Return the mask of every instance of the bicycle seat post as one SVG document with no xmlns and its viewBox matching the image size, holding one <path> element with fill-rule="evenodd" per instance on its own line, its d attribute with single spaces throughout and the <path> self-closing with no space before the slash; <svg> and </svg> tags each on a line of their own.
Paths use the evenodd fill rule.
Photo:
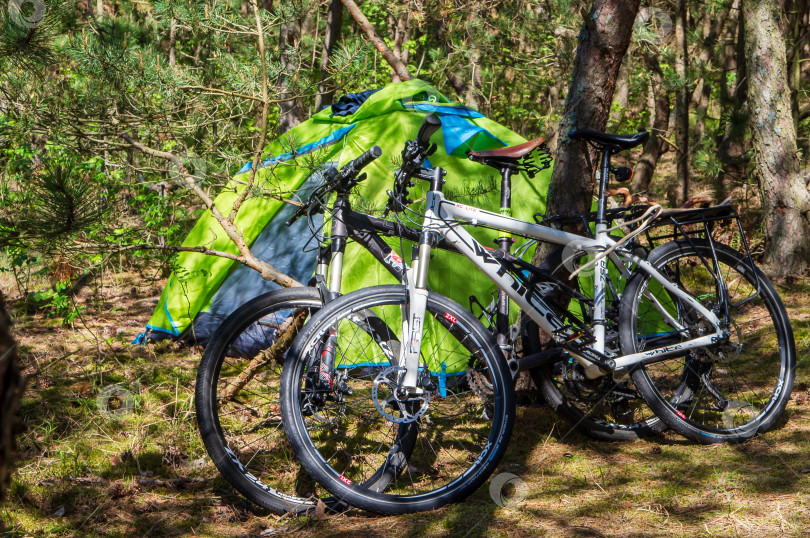
<svg viewBox="0 0 810 538">
<path fill-rule="evenodd" d="M 505 292 L 499 289 L 498 292 L 498 303 L 496 319 L 496 339 L 498 344 L 508 358 L 508 341 L 507 337 L 509 320 L 509 298 Z M 511 177 L 514 171 L 513 165 L 505 164 L 500 168 L 501 176 L 501 189 L 500 214 L 508 217 L 512 217 L 511 198 Z M 511 247 L 513 240 L 509 232 L 501 230 L 497 242 L 499 249 L 506 253 L 510 253 Z"/>
<path fill-rule="evenodd" d="M 605 349 L 606 311 L 605 296 L 608 275 L 606 261 L 604 257 L 595 264 L 594 284 L 593 335 L 595 339 L 594 348 L 598 353 L 604 353 Z M 595 230 L 596 239 L 601 242 L 603 247 L 607 247 L 606 239 L 608 224 L 606 217 L 606 192 L 609 180 L 611 158 L 618 150 L 617 146 L 603 145 L 601 158 L 597 206 L 597 214 Z"/>
<path fill-rule="evenodd" d="M 608 223 L 605 217 L 606 207 L 606 201 L 605 192 L 607 189 L 609 181 L 611 157 L 617 152 L 617 148 L 610 146 L 603 146 L 600 167 L 600 171 L 598 193 L 598 198 L 597 217 L 596 222 L 597 226 L 601 224 L 606 228 Z"/>
</svg>

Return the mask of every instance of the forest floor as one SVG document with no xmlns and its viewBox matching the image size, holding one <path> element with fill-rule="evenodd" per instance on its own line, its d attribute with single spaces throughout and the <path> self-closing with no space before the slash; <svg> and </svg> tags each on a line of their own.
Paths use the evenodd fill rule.
<svg viewBox="0 0 810 538">
<path fill-rule="evenodd" d="M 214 536 L 329 535 L 359 536 L 397 535 L 478 536 L 647 536 L 740 535 L 744 536 L 805 535 L 810 525 L 810 326 L 810 283 L 779 287 L 792 320 L 800 360 L 795 388 L 784 418 L 774 430 L 737 446 L 700 446 L 669 433 L 657 439 L 623 443 L 596 442 L 579 435 L 540 403 L 521 405 L 511 446 L 496 473 L 510 472 L 526 482 L 525 499 L 514 508 L 499 508 L 489 495 L 489 483 L 464 502 L 432 512 L 396 517 L 375 517 L 356 511 L 334 517 L 293 519 L 271 515 L 256 508 L 236 494 L 218 474 L 206 454 L 195 424 L 193 389 L 200 350 L 167 342 L 146 346 L 129 344 L 150 317 L 164 282 L 135 272 L 108 275 L 80 292 L 75 301 L 84 308 L 70 328 L 43 312 L 30 312 L 12 302 L 24 368 L 30 379 L 20 412 L 27 430 L 19 439 L 20 457 L 7 502 L 0 509 L 0 524 L 10 536 L 54 535 L 169 536 L 204 535 Z M 98 394 L 120 389 L 121 411 L 105 412 L 97 403 Z"/>
</svg>

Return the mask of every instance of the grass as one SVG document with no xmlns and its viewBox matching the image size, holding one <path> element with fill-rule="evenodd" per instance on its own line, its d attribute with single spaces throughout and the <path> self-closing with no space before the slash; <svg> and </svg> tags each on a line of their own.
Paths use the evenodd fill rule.
<svg viewBox="0 0 810 538">
<path fill-rule="evenodd" d="M 20 458 L 6 503 L 0 509 L 0 522 L 9 536 L 61 535 L 160 536 L 244 536 L 294 534 L 314 536 L 368 536 L 397 534 L 404 536 L 584 536 L 803 535 L 810 526 L 810 370 L 810 285 L 796 285 L 780 288 L 793 323 L 800 360 L 794 392 L 785 417 L 774 430 L 738 446 L 699 446 L 668 433 L 657 439 L 626 443 L 594 442 L 580 435 L 538 403 L 522 404 L 510 449 L 496 473 L 513 473 L 523 482 L 508 488 L 523 498 L 501 508 L 490 498 L 490 482 L 464 502 L 432 512 L 396 517 L 375 517 L 355 511 L 338 516 L 296 519 L 271 515 L 247 503 L 221 479 L 205 453 L 195 425 L 193 394 L 199 351 L 167 342 L 145 347 L 128 344 L 150 316 L 161 286 L 147 283 L 140 274 L 116 275 L 116 284 L 83 291 L 78 300 L 86 307 L 72 329 L 40 313 L 16 312 L 16 330 L 29 383 L 20 412 L 27 430 L 19 437 Z M 98 393 L 113 385 L 126 390 L 110 400 L 106 413 L 97 406 Z M 129 393 L 135 406 L 128 412 Z"/>
</svg>

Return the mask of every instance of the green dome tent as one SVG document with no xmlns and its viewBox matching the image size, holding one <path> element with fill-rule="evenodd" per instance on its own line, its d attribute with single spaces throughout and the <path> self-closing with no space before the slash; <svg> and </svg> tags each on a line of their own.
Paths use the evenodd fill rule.
<svg viewBox="0 0 810 538">
<path fill-rule="evenodd" d="M 524 138 L 470 108 L 449 101 L 425 81 L 413 80 L 358 94 L 348 95 L 265 147 L 265 160 L 255 179 L 264 188 L 287 196 L 317 184 L 319 173 L 312 173 L 312 163 L 344 164 L 376 144 L 383 148 L 382 156 L 365 169 L 369 178 L 359 185 L 355 199 L 362 200 L 363 207 L 383 208 L 387 200 L 386 190 L 393 186 L 393 173 L 406 140 L 413 138 L 428 112 L 438 113 L 444 126 L 432 138 L 439 148 L 430 158 L 430 164 L 447 170 L 445 193 L 451 198 L 497 212 L 500 205 L 500 178 L 496 170 L 466 159 L 467 150 L 491 149 L 525 142 Z M 279 286 L 261 279 L 256 272 L 229 259 L 188 252 L 177 255 L 176 265 L 145 332 L 136 338 L 136 342 L 166 338 L 185 338 L 203 344 L 222 319 L 246 301 Z M 314 272 L 315 252 L 302 252 L 311 236 L 304 218 L 288 229 L 284 224 L 296 207 L 273 198 L 255 197 L 244 202 L 235 221 L 255 255 L 304 284 Z M 496 287 L 470 263 L 459 255 L 435 250 L 428 286 L 466 306 L 474 294 L 486 305 Z M 343 293 L 371 285 L 397 282 L 363 247 L 349 243 L 345 257 Z M 530 179 L 524 174 L 513 175 L 513 213 L 516 218 L 530 219 L 535 212 L 544 211 L 551 170 L 547 169 Z M 236 253 L 236 249 L 209 211 L 203 214 L 182 245 L 199 246 Z M 223 212 L 229 211 L 251 169 L 248 162 L 214 201 Z M 491 230 L 473 230 L 481 244 L 492 245 L 497 233 Z M 399 238 L 391 238 L 388 243 L 401 254 Z M 404 242 L 405 260 L 409 259 L 410 243 Z M 416 188 L 411 197 L 417 199 L 423 196 Z"/>
</svg>

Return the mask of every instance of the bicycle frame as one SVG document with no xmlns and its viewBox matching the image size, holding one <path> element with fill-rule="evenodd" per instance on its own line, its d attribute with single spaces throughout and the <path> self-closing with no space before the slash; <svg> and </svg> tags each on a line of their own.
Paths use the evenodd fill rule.
<svg viewBox="0 0 810 538">
<path fill-rule="evenodd" d="M 366 250 L 393 276 L 399 281 L 403 282 L 407 271 L 411 270 L 410 266 L 382 237 L 396 237 L 418 243 L 421 231 L 405 225 L 352 210 L 348 194 L 338 194 L 330 212 L 334 223 L 328 238 L 322 238 L 323 245 L 319 250 L 315 274 L 315 278 L 321 277 L 327 293 L 322 293 L 322 298 L 325 302 L 338 296 L 341 292 L 343 261 L 347 239 L 352 239 Z M 495 305 L 490 304 L 492 310 L 481 307 L 490 320 L 499 344 L 505 353 L 512 350 L 513 341 L 509 338 L 510 330 L 508 326 L 509 310 L 508 296 L 500 289 Z M 433 247 L 457 254 L 461 254 L 449 241 L 441 240 Z M 507 253 L 510 246 L 501 244 L 501 248 Z M 513 375 L 522 367 L 516 364 Z"/>
<path fill-rule="evenodd" d="M 581 250 L 591 253 L 599 253 L 617 243 L 607 233 L 607 225 L 602 218 L 597 220 L 595 238 L 590 238 L 501 215 L 478 208 L 446 200 L 441 190 L 443 182 L 441 169 L 435 169 L 430 190 L 427 194 L 427 206 L 419 247 L 419 261 L 412 278 L 407 279 L 410 297 L 410 311 L 404 323 L 410 336 L 408 345 L 403 346 L 401 359 L 407 370 L 403 384 L 405 388 L 417 391 L 416 383 L 424 308 L 427 292 L 425 287 L 431 247 L 440 237 L 452 244 L 458 251 L 469 259 L 515 302 L 546 332 L 584 366 L 588 377 L 593 378 L 611 371 L 682 354 L 691 349 L 707 346 L 729 336 L 716 315 L 670 281 L 648 262 L 625 249 L 616 249 L 610 258 L 622 268 L 621 261 L 634 264 L 636 269 L 649 274 L 668 292 L 702 315 L 713 327 L 715 332 L 675 344 L 623 356 L 610 357 L 605 354 L 605 315 L 607 271 L 606 259 L 602 258 L 595 263 L 594 285 L 593 344 L 577 347 L 575 342 L 585 335 L 571 330 L 540 295 L 525 286 L 464 229 L 462 225 L 483 226 L 559 245 L 574 244 Z M 648 293 L 648 298 L 667 322 L 680 332 L 685 330 L 652 295 Z M 604 212 L 604 197 L 600 196 L 600 209 Z"/>
</svg>

